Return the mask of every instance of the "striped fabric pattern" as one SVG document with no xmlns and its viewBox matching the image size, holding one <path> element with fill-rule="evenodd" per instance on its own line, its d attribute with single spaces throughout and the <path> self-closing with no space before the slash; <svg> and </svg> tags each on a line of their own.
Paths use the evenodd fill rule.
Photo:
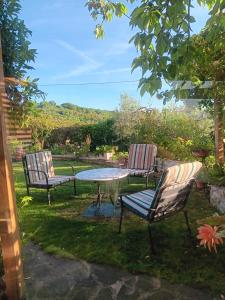
<svg viewBox="0 0 225 300">
<path fill-rule="evenodd" d="M 157 191 L 147 190 L 122 197 L 122 204 L 129 209 L 138 215 L 146 219 L 151 218 L 153 214 L 153 220 L 159 219 L 169 214 L 171 214 L 181 209 L 185 206 L 192 184 L 192 180 L 197 174 L 200 170 L 202 166 L 201 162 L 195 162 L 182 164 L 170 167 L 164 172 L 156 190 Z M 154 213 L 150 213 L 153 211 L 154 209 Z"/>
<path fill-rule="evenodd" d="M 157 153 L 157 149 L 156 145 L 150 144 L 131 144 L 130 146 L 128 159 L 128 163 L 127 168 L 130 169 L 137 169 L 148 170 L 152 168 L 153 168 L 155 158 Z"/>
<path fill-rule="evenodd" d="M 122 201 L 124 206 L 127 207 L 135 213 L 145 218 L 147 218 L 149 213 L 149 210 L 152 205 L 154 199 L 155 193 L 155 191 L 148 189 L 150 190 L 147 190 L 135 193 L 130 195 L 124 196 L 122 197 Z"/>
<path fill-rule="evenodd" d="M 49 187 L 53 187 L 61 184 L 64 183 L 68 182 L 75 179 L 75 176 L 56 176 L 54 177 L 50 177 L 48 180 L 48 185 Z M 43 187 L 46 186 L 46 180 L 40 180 L 32 184 L 38 187 L 43 186 Z"/>
<path fill-rule="evenodd" d="M 191 182 L 192 181 L 188 181 L 183 183 L 177 184 L 167 187 L 160 192 L 154 216 L 154 220 L 160 219 L 169 214 L 171 214 L 181 209 L 185 206 L 187 200 L 187 196 L 189 193 L 192 185 Z"/>
<path fill-rule="evenodd" d="M 166 173 L 166 175 L 161 187 L 163 187 L 170 186 L 175 184 L 179 184 L 190 181 L 191 179 L 195 177 L 202 167 L 202 163 L 201 163 L 197 161 L 195 162 L 187 163 L 174 166 L 167 168 L 165 175 Z"/>
<path fill-rule="evenodd" d="M 47 175 L 50 178 L 55 176 L 53 165 L 51 152 L 49 151 L 45 151 L 43 152 L 39 152 L 31 154 L 27 154 L 25 157 L 30 181 L 30 183 L 35 183 L 39 181 L 46 181 L 43 173 L 36 172 L 30 171 L 28 170 L 33 170 L 44 171 Z"/>
</svg>

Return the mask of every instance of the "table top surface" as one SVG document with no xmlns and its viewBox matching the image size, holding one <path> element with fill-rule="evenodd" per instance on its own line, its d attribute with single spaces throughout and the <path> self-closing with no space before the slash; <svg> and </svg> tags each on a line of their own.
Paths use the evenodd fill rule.
<svg viewBox="0 0 225 300">
<path fill-rule="evenodd" d="M 129 175 L 129 171 L 128 169 L 114 168 L 97 168 L 99 169 L 94 169 L 83 171 L 80 172 L 75 175 L 76 179 L 80 180 L 89 181 L 101 182 L 110 181 L 121 179 L 126 177 Z"/>
</svg>

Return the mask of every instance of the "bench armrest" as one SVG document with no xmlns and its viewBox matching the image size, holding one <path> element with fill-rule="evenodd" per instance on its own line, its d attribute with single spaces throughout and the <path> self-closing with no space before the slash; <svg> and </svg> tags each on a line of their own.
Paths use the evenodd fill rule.
<svg viewBox="0 0 225 300">
<path fill-rule="evenodd" d="M 46 182 L 47 186 L 48 184 L 48 176 L 46 172 L 40 170 L 36 170 L 28 169 L 26 170 L 28 174 L 28 178 L 29 176 L 29 172 L 33 172 L 45 174 L 44 175 Z"/>
</svg>

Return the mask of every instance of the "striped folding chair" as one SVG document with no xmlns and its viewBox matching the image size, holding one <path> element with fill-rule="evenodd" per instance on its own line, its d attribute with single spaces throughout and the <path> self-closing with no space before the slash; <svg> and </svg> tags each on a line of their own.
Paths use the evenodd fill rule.
<svg viewBox="0 0 225 300">
<path fill-rule="evenodd" d="M 187 210 L 185 208 L 195 177 L 202 167 L 200 162 L 196 161 L 196 162 L 182 164 L 170 167 L 163 172 L 156 190 L 154 191 L 149 189 L 144 191 L 120 197 L 121 203 L 121 212 L 119 228 L 119 232 L 121 232 L 124 208 L 125 208 L 144 219 L 149 223 L 149 233 L 151 250 L 154 252 L 154 247 L 152 237 L 150 224 L 175 214 L 184 208 L 184 214 L 188 231 L 191 234 L 188 218 Z"/>
<path fill-rule="evenodd" d="M 128 160 L 127 163 L 127 167 L 130 171 L 129 176 L 141 176 L 146 178 L 146 189 L 148 186 L 149 177 L 154 171 L 155 163 L 157 152 L 157 146 L 153 144 L 131 144 L 129 150 Z"/>
<path fill-rule="evenodd" d="M 28 196 L 30 193 L 29 189 L 32 188 L 47 189 L 47 195 L 49 204 L 50 206 L 51 198 L 50 189 L 54 188 L 57 186 L 62 185 L 71 181 L 75 182 L 74 183 L 74 194 L 76 194 L 76 187 L 75 176 L 73 167 L 72 166 L 73 172 L 73 176 L 64 176 L 60 175 L 60 176 L 55 175 L 52 159 L 52 155 L 50 151 L 42 151 L 44 152 L 39 152 L 31 154 L 26 154 L 23 158 L 23 164 L 26 183 L 27 191 Z"/>
</svg>

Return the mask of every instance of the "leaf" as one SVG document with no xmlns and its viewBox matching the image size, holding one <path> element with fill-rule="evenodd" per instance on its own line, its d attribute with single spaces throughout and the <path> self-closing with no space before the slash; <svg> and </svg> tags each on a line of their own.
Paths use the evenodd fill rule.
<svg viewBox="0 0 225 300">
<path fill-rule="evenodd" d="M 203 219 L 197 220 L 197 223 L 201 225 L 208 224 L 212 226 L 217 226 L 224 225 L 225 223 L 225 216 L 215 215 L 213 216 L 207 217 Z"/>
<path fill-rule="evenodd" d="M 122 3 L 116 3 L 115 6 L 115 15 L 119 17 L 121 17 L 125 14 L 127 14 L 128 10 L 126 6 Z"/>
<path fill-rule="evenodd" d="M 96 25 L 95 31 L 94 32 L 97 39 L 103 39 L 104 37 L 104 29 L 102 25 Z"/>
</svg>

